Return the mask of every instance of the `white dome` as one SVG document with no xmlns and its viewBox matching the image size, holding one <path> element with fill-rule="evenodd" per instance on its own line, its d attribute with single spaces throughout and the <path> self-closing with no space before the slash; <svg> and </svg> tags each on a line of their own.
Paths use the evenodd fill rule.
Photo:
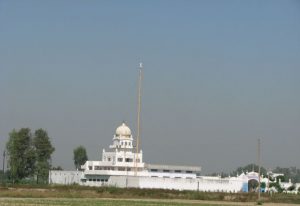
<svg viewBox="0 0 300 206">
<path fill-rule="evenodd" d="M 122 125 L 117 128 L 115 134 L 117 136 L 124 136 L 130 138 L 131 136 L 131 131 L 129 127 L 123 122 Z"/>
</svg>

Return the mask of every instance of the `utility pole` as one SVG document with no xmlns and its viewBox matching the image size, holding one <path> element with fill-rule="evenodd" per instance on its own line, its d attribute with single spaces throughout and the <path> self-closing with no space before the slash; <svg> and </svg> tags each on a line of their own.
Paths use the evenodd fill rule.
<svg viewBox="0 0 300 206">
<path fill-rule="evenodd" d="M 3 171 L 2 178 L 2 182 L 4 185 L 5 179 L 5 159 L 6 153 L 4 149 L 3 156 L 3 168 L 2 172 Z"/>
<path fill-rule="evenodd" d="M 258 181 L 259 179 L 258 183 L 259 181 L 258 188 L 258 201 L 260 201 L 260 194 L 261 186 L 261 182 L 260 175 L 261 177 L 260 173 L 261 167 L 260 157 L 261 153 L 260 155 L 260 150 L 261 144 L 260 146 L 261 142 L 260 144 L 260 139 L 258 139 L 258 154 L 257 152 L 258 156 Z"/>
</svg>

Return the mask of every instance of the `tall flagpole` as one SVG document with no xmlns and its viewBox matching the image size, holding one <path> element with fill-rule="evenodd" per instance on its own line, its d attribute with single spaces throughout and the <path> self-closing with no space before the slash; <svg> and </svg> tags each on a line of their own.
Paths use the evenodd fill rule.
<svg viewBox="0 0 300 206">
<path fill-rule="evenodd" d="M 135 176 L 137 176 L 138 165 L 137 158 L 140 162 L 140 158 L 138 158 L 139 150 L 140 136 L 140 123 L 141 105 L 141 95 L 142 73 L 143 65 L 141 62 L 139 65 L 139 73 L 138 90 L 138 100 L 137 117 L 137 135 L 136 150 L 135 167 Z"/>
</svg>

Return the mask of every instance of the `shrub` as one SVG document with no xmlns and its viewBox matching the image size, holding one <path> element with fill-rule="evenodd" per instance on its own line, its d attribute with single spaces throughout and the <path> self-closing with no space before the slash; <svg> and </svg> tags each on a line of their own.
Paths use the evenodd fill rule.
<svg viewBox="0 0 300 206">
<path fill-rule="evenodd" d="M 257 205 L 263 205 L 263 203 L 260 199 L 258 202 L 257 200 Z"/>
</svg>

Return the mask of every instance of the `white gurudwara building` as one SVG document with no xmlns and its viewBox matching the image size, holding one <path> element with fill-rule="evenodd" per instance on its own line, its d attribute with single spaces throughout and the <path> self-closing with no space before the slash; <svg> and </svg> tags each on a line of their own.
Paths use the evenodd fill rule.
<svg viewBox="0 0 300 206">
<path fill-rule="evenodd" d="M 186 166 L 166 165 L 148 164 L 143 161 L 143 155 L 142 150 L 137 151 L 133 144 L 133 137 L 130 128 L 123 122 L 116 130 L 112 140 L 112 145 L 110 145 L 108 150 L 102 150 L 102 160 L 88 161 L 82 166 L 80 171 L 61 171 L 51 170 L 49 173 L 49 184 L 76 184 L 90 186 L 108 186 L 123 187 L 146 188 L 172 189 L 179 190 L 189 190 L 218 192 L 248 192 L 248 182 L 252 179 L 258 180 L 258 176 L 255 172 L 244 174 L 234 177 L 227 177 L 227 178 L 203 176 L 200 175 L 201 167 L 197 166 Z"/>
<path fill-rule="evenodd" d="M 142 150 L 136 152 L 133 146 L 133 139 L 130 128 L 123 122 L 122 125 L 117 128 L 114 136 L 112 145 L 110 145 L 108 151 L 103 150 L 102 157 L 102 161 L 88 161 L 81 167 L 85 172 L 86 180 L 94 179 L 97 176 L 96 180 L 99 179 L 99 175 L 104 181 L 108 180 L 109 176 L 123 176 L 121 175 L 130 176 L 157 177 L 180 178 L 196 178 L 196 176 L 200 174 L 201 168 L 199 167 L 187 167 L 179 166 L 163 165 L 159 165 L 145 164 L 143 161 L 143 155 Z"/>
<path fill-rule="evenodd" d="M 114 135 L 112 144 L 107 151 L 103 150 L 101 160 L 91 161 L 87 161 L 81 167 L 81 171 L 57 171 L 53 170 L 49 171 L 49 184 L 76 184 L 90 186 L 108 186 L 123 187 L 146 188 L 172 189 L 179 190 L 189 190 L 218 192 L 248 192 L 248 183 L 252 180 L 258 181 L 258 174 L 254 172 L 246 173 L 232 177 L 221 178 L 220 176 L 215 177 L 203 176 L 200 175 L 201 167 L 197 166 L 186 166 L 166 165 L 148 164 L 143 161 L 143 155 L 142 150 L 139 150 L 139 128 L 141 91 L 142 71 L 143 66 L 141 62 L 139 65 L 139 80 L 138 113 L 138 125 L 136 147 L 132 144 L 134 140 L 130 128 L 124 122 L 116 130 Z"/>
<path fill-rule="evenodd" d="M 77 184 L 87 186 L 94 186 L 98 187 L 105 186 L 111 186 L 120 187 L 170 189 L 181 190 L 189 190 L 213 192 L 246 192 L 255 190 L 252 185 L 254 180 L 258 184 L 259 181 L 265 183 L 266 187 L 263 191 L 271 191 L 269 178 L 264 177 L 253 171 L 240 174 L 235 177 L 227 177 L 223 178 L 220 176 L 213 177 L 200 175 L 201 167 L 197 166 L 186 166 L 166 165 L 148 164 L 143 161 L 143 155 L 142 150 L 139 150 L 139 129 L 141 91 L 142 71 L 143 66 L 141 62 L 139 65 L 139 85 L 138 108 L 138 122 L 136 148 L 133 143 L 134 140 L 130 128 L 123 122 L 116 130 L 112 140 L 112 144 L 107 151 L 103 149 L 101 160 L 90 161 L 86 161 L 79 171 L 69 171 L 49 170 L 49 184 Z M 287 188 L 292 185 L 291 181 L 281 184 L 282 188 Z M 295 185 L 296 188 L 300 187 L 300 183 Z"/>
</svg>

